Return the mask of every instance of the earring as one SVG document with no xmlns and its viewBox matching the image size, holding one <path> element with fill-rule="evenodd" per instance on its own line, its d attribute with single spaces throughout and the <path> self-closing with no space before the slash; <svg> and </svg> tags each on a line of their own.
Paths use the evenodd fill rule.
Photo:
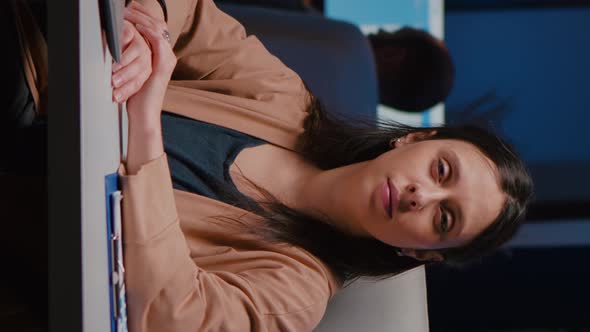
<svg viewBox="0 0 590 332">
<path fill-rule="evenodd" d="M 396 143 L 397 143 L 401 142 L 401 138 L 392 138 L 389 142 L 389 146 L 393 148 L 394 146 L 395 148 Z"/>
<path fill-rule="evenodd" d="M 397 248 L 393 251 L 395 251 L 396 255 L 401 257 L 404 256 L 403 251 L 402 253 L 401 249 Z"/>
</svg>

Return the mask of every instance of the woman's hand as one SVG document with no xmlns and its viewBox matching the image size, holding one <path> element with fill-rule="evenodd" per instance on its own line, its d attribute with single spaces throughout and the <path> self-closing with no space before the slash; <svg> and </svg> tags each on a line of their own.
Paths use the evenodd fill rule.
<svg viewBox="0 0 590 332">
<path fill-rule="evenodd" d="M 123 44 L 123 52 L 119 63 L 113 63 L 112 72 L 113 101 L 121 103 L 126 101 L 142 87 L 145 81 L 149 78 L 152 68 L 152 54 L 149 45 L 133 24 L 128 21 L 124 21 L 122 44 Z"/>
<path fill-rule="evenodd" d="M 133 2 L 125 9 L 125 19 L 134 24 L 137 30 L 148 42 L 150 46 L 152 54 L 151 65 L 151 74 L 140 90 L 127 101 L 127 108 L 130 117 L 144 118 L 147 117 L 151 118 L 155 117 L 159 119 L 160 114 L 167 85 L 170 79 L 176 63 L 176 59 L 166 35 L 167 33 L 167 25 L 162 19 L 151 17 L 147 11 L 139 3 Z"/>
<path fill-rule="evenodd" d="M 130 174 L 134 174 L 146 163 L 157 158 L 163 154 L 162 132 L 160 118 L 165 92 L 176 63 L 176 58 L 167 37 L 166 24 L 162 19 L 151 17 L 141 5 L 133 2 L 125 10 L 125 19 L 134 24 L 137 30 L 149 43 L 152 55 L 151 62 L 151 74 L 137 93 L 131 96 L 127 102 L 127 110 L 129 122 L 129 133 L 127 163 L 127 170 Z"/>
</svg>

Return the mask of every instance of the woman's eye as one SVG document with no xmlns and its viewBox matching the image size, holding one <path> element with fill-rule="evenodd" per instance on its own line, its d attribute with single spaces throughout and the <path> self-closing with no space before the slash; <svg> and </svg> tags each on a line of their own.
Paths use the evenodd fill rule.
<svg viewBox="0 0 590 332">
<path fill-rule="evenodd" d="M 441 210 L 441 214 L 440 227 L 441 234 L 444 234 L 448 233 L 449 229 L 449 221 L 448 214 Z"/>
<path fill-rule="evenodd" d="M 442 180 L 444 178 L 445 172 L 445 166 L 442 160 L 443 159 L 439 159 L 438 162 L 437 173 L 438 171 L 439 180 Z"/>
</svg>

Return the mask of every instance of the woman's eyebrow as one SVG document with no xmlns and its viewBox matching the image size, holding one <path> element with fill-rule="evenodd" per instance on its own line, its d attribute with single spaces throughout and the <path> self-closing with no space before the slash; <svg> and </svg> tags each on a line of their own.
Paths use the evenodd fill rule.
<svg viewBox="0 0 590 332">
<path fill-rule="evenodd" d="M 452 149 L 447 149 L 446 152 L 448 158 L 451 166 L 451 182 L 456 185 L 459 180 L 461 175 L 462 165 L 460 159 L 456 153 Z M 456 237 L 459 235 L 464 227 L 464 217 L 463 210 L 459 202 L 453 202 L 452 207 L 454 218 L 454 222 L 452 231 Z"/>
<path fill-rule="evenodd" d="M 454 205 L 453 209 L 455 218 L 452 231 L 454 234 L 454 236 L 458 236 L 462 233 L 461 232 L 464 227 L 464 215 L 461 208 L 459 204 L 452 204 Z"/>
<path fill-rule="evenodd" d="M 450 162 L 452 179 L 453 184 L 455 184 L 459 181 L 461 173 L 462 167 L 460 160 L 456 153 L 452 150 L 448 149 L 445 151 Z"/>
</svg>

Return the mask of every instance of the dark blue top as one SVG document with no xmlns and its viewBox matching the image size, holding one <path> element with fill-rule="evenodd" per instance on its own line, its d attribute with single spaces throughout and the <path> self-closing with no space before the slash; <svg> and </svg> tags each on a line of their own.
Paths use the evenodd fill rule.
<svg viewBox="0 0 590 332">
<path fill-rule="evenodd" d="M 161 117 L 162 123 L 164 150 L 167 154 L 168 162 L 174 188 L 180 190 L 194 193 L 231 204 L 228 197 L 222 194 L 228 190 L 239 194 L 229 174 L 229 168 L 240 151 L 245 148 L 260 145 L 267 142 L 231 129 L 169 113 L 163 112 Z"/>
</svg>

